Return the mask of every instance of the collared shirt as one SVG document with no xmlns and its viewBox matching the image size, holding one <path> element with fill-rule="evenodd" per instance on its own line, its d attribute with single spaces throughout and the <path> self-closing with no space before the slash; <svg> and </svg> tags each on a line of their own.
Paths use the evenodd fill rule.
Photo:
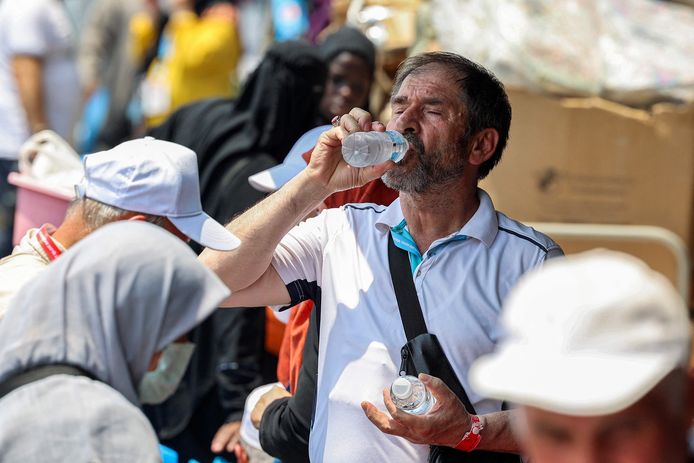
<svg viewBox="0 0 694 463">
<path fill-rule="evenodd" d="M 54 258 L 46 253 L 39 238 L 39 233 L 44 230 L 43 238 L 49 243 L 48 249 L 59 250 L 58 254 L 65 251 L 64 246 L 50 236 L 51 228 L 45 225 L 39 229 L 29 229 L 20 242 L 14 249 L 12 254 L 0 260 L 0 321 L 2 320 L 12 297 L 18 292 L 21 287 L 44 269 Z"/>
<path fill-rule="evenodd" d="M 318 376 L 316 406 L 309 447 L 312 461 L 375 463 L 385 461 L 426 462 L 429 448 L 382 434 L 364 416 L 359 404 L 366 399 L 383 409 L 382 392 L 396 378 L 400 360 L 400 349 L 406 341 L 388 268 L 387 247 L 388 234 L 402 224 L 404 219 L 399 200 L 387 207 L 368 204 L 355 204 L 325 211 L 319 216 L 296 227 L 282 240 L 275 253 L 273 265 L 286 285 L 294 303 L 307 298 L 315 299 L 320 311 Z M 413 277 L 427 327 L 437 337 L 477 412 L 482 414 L 501 410 L 500 402 L 484 398 L 471 389 L 467 380 L 468 367 L 478 356 L 492 351 L 501 334 L 497 322 L 502 303 L 509 290 L 522 274 L 562 251 L 550 238 L 495 211 L 489 196 L 479 189 L 480 206 L 471 219 L 458 231 L 433 242 L 428 250 L 421 253 Z"/>
</svg>

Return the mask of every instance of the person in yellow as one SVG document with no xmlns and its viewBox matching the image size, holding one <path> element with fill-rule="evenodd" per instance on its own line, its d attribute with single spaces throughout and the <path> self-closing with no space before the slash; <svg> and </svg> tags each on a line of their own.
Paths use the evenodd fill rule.
<svg viewBox="0 0 694 463">
<path fill-rule="evenodd" d="M 191 102 L 214 97 L 231 97 L 236 95 L 236 68 L 241 52 L 240 42 L 236 25 L 236 10 L 230 3 L 205 0 L 170 0 L 166 3 L 146 0 L 146 9 L 132 18 L 130 27 L 134 57 L 146 68 L 146 75 L 140 87 L 141 102 L 145 125 L 150 128 L 164 121 L 174 110 Z"/>
</svg>

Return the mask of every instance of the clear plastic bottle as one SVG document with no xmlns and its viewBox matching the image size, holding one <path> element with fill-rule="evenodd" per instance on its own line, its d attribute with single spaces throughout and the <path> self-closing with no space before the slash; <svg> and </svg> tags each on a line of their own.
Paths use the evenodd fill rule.
<svg viewBox="0 0 694 463">
<path fill-rule="evenodd" d="M 403 158 L 409 147 L 407 140 L 398 131 L 390 131 L 382 132 L 372 131 L 370 132 L 360 132 L 354 133 L 348 136 L 343 140 L 342 149 L 342 154 L 345 161 L 352 166 L 357 167 L 364 167 L 379 164 L 388 160 L 392 160 L 397 163 Z"/>
<path fill-rule="evenodd" d="M 390 396 L 397 408 L 408 413 L 415 415 L 423 415 L 429 412 L 434 405 L 436 401 L 421 381 L 416 377 L 407 375 L 401 376 L 394 380 L 390 389 Z"/>
</svg>

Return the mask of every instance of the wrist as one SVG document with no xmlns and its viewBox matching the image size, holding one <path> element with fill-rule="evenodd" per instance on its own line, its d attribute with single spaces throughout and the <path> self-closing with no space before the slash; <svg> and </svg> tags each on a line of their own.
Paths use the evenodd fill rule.
<svg viewBox="0 0 694 463">
<path fill-rule="evenodd" d="M 481 433 L 485 426 L 485 421 L 483 416 L 471 415 L 471 423 L 470 428 L 463 436 L 454 448 L 461 451 L 470 452 L 476 449 L 479 445 L 482 438 Z"/>
<path fill-rule="evenodd" d="M 299 183 L 298 190 L 304 193 L 309 198 L 313 206 L 320 204 L 324 200 L 335 192 L 319 176 L 315 175 L 307 168 L 302 171 L 296 178 L 297 182 Z"/>
</svg>

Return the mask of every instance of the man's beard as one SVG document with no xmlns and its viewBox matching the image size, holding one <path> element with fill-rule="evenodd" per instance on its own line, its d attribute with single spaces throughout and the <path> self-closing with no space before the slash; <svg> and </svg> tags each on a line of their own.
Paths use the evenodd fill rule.
<svg viewBox="0 0 694 463">
<path fill-rule="evenodd" d="M 382 177 L 382 181 L 390 188 L 407 193 L 424 193 L 439 185 L 445 184 L 453 179 L 461 177 L 463 173 L 465 157 L 460 148 L 466 144 L 462 143 L 458 146 L 446 146 L 442 149 L 436 149 L 427 154 L 421 140 L 413 132 L 406 132 L 404 136 L 410 145 L 411 149 L 408 156 L 416 157 L 414 165 L 405 167 L 399 165 L 385 173 Z"/>
</svg>

